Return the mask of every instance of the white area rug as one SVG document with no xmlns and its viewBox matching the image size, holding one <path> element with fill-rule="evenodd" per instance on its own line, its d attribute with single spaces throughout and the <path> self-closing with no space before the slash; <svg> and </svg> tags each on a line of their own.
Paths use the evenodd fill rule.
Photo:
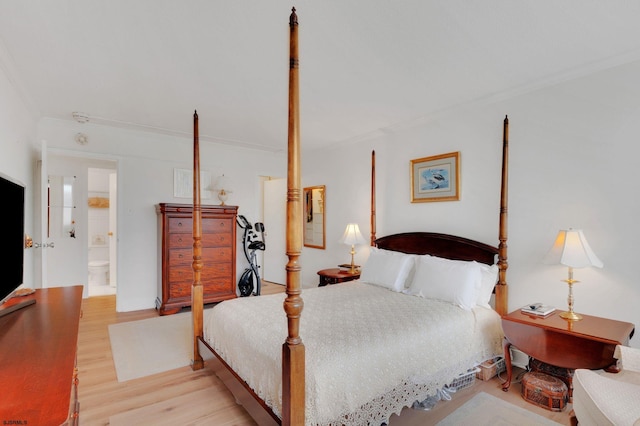
<svg viewBox="0 0 640 426">
<path fill-rule="evenodd" d="M 486 393 L 480 392 L 447 417 L 437 424 L 437 426 L 447 426 L 451 425 L 462 426 L 466 425 L 479 426 L 503 426 L 510 425 L 527 426 L 550 425 L 557 426 L 559 424 L 532 412 L 504 401 Z"/>
<path fill-rule="evenodd" d="M 163 316 L 142 320 L 109 325 L 109 333 L 113 358 L 116 370 L 118 381 L 122 382 L 190 365 L 192 356 L 193 345 L 191 321 L 192 317 L 190 312 Z"/>
</svg>

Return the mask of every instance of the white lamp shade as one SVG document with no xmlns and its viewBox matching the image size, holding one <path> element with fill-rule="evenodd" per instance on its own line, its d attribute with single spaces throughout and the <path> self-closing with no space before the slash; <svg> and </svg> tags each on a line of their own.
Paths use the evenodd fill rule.
<svg viewBox="0 0 640 426">
<path fill-rule="evenodd" d="M 354 223 L 348 224 L 342 237 L 340 240 L 341 243 L 349 245 L 365 244 L 366 242 L 359 229 L 358 225 Z"/>
<path fill-rule="evenodd" d="M 568 229 L 559 231 L 553 246 L 545 257 L 545 263 L 552 264 L 560 264 L 574 268 L 581 268 L 589 266 L 594 266 L 600 268 L 604 267 L 602 261 L 595 255 L 581 230 Z"/>
<path fill-rule="evenodd" d="M 223 174 L 222 176 L 217 177 L 214 187 L 215 191 L 219 191 L 223 190 L 227 192 L 231 192 L 228 178 Z"/>
</svg>

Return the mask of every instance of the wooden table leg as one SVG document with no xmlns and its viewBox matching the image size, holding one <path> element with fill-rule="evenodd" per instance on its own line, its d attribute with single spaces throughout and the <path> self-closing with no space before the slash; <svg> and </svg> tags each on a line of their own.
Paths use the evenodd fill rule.
<svg viewBox="0 0 640 426">
<path fill-rule="evenodd" d="M 508 391 L 511 383 L 512 377 L 512 364 L 510 352 L 511 343 L 505 338 L 503 345 L 504 355 L 507 377 L 506 381 L 502 385 L 502 389 L 505 393 Z"/>
</svg>

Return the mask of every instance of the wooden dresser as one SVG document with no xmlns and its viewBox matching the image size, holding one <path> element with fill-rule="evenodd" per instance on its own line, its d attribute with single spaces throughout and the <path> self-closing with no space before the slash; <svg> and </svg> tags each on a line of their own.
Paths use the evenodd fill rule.
<svg viewBox="0 0 640 426">
<path fill-rule="evenodd" d="M 193 210 L 191 204 L 178 204 L 160 203 L 157 207 L 159 230 L 159 276 L 158 297 L 156 301 L 156 307 L 161 315 L 172 314 L 191 305 L 191 289 L 193 282 Z M 201 279 L 203 285 L 204 303 L 212 303 L 236 297 L 236 226 L 237 206 L 202 205 L 202 253 L 203 267 Z"/>
<path fill-rule="evenodd" d="M 38 289 L 34 294 L 10 300 L 7 304 L 34 298 L 35 303 L 8 314 L 0 318 L 0 420 L 0 425 L 77 425 L 79 420 L 79 406 L 77 390 L 78 383 L 76 363 L 76 356 L 83 287 L 75 286 L 42 289 Z"/>
</svg>

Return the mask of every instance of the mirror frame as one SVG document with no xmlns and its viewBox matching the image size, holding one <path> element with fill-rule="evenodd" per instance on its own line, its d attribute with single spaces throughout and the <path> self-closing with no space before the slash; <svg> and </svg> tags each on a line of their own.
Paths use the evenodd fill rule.
<svg viewBox="0 0 640 426">
<path fill-rule="evenodd" d="M 326 239 L 326 189 L 325 185 L 320 185 L 303 188 L 303 203 L 304 213 L 303 218 L 304 222 L 303 231 L 303 242 L 305 247 L 325 249 Z M 322 242 L 312 240 L 308 244 L 307 237 L 308 232 L 307 227 L 311 224 L 312 228 L 316 226 L 314 218 L 313 206 L 314 202 L 313 197 L 314 190 L 321 190 L 322 195 L 318 201 L 320 204 L 320 208 L 322 215 Z"/>
</svg>

